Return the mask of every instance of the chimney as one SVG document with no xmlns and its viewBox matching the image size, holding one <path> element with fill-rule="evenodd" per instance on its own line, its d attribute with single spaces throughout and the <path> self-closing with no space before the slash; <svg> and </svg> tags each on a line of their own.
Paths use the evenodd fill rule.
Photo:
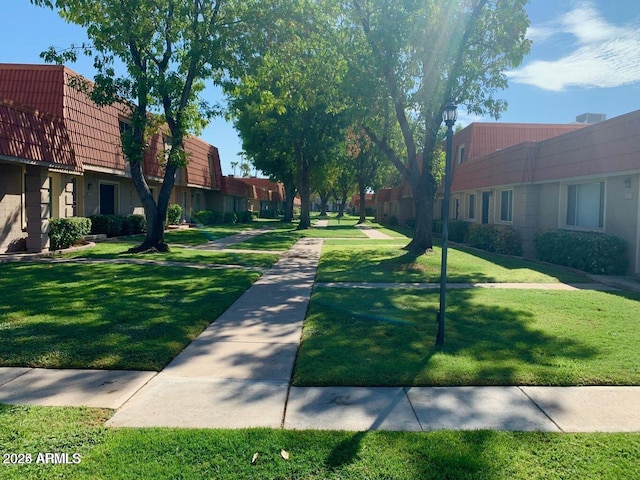
<svg viewBox="0 0 640 480">
<path fill-rule="evenodd" d="M 576 122 L 584 124 L 593 124 L 601 122 L 606 120 L 606 114 L 594 113 L 584 113 L 576 117 Z"/>
</svg>

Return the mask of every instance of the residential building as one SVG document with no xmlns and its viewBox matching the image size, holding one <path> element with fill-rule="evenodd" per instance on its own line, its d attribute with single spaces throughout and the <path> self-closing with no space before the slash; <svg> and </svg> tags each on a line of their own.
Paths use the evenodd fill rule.
<svg viewBox="0 0 640 480">
<path fill-rule="evenodd" d="M 511 225 L 521 234 L 525 256 L 533 256 L 535 235 L 541 230 L 560 228 L 581 231 L 595 231 L 617 236 L 625 240 L 628 246 L 629 274 L 640 274 L 640 110 L 593 124 L 547 125 L 484 123 L 472 124 L 454 135 L 452 152 L 453 172 L 449 218 L 475 223 Z M 397 209 L 399 217 L 412 215 L 412 210 L 401 211 L 392 191 L 383 193 L 380 205 L 391 213 Z M 434 207 L 434 218 L 441 218 L 442 191 Z"/>
<path fill-rule="evenodd" d="M 128 110 L 123 103 L 100 108 L 82 91 L 70 85 L 71 79 L 80 77 L 65 66 L 0 64 L 0 253 L 23 248 L 25 240 L 27 251 L 36 252 L 48 249 L 48 219 L 54 217 L 85 216 L 100 214 L 121 214 L 144 213 L 131 179 L 130 167 L 122 152 L 120 132 L 128 127 Z M 222 205 L 223 181 L 218 150 L 200 139 L 189 137 L 184 140 L 189 164 L 178 171 L 171 201 L 182 206 L 185 221 L 196 211 L 210 209 Z M 166 132 L 159 132 L 151 138 L 144 164 L 145 177 L 156 199 L 163 176 L 162 161 L 167 141 Z"/>
</svg>

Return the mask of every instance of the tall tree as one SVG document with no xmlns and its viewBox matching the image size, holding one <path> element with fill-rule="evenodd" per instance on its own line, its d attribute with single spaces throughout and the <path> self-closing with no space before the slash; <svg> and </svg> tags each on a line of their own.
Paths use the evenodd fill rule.
<svg viewBox="0 0 640 480">
<path fill-rule="evenodd" d="M 301 199 L 300 229 L 310 227 L 310 201 L 312 172 L 326 159 L 326 153 L 340 136 L 344 122 L 344 98 L 338 87 L 343 81 L 346 65 L 338 51 L 340 44 L 335 35 L 338 31 L 332 28 L 335 13 L 326 9 L 330 2 L 311 0 L 284 0 L 276 3 L 254 2 L 250 4 L 256 18 L 256 24 L 266 28 L 248 32 L 245 41 L 252 46 L 240 49 L 238 53 L 240 67 L 231 74 L 240 73 L 225 87 L 230 99 L 231 115 L 241 120 L 236 123 L 244 143 L 247 136 L 254 136 L 255 127 L 276 133 L 266 140 L 272 149 L 275 144 L 280 147 L 280 154 L 273 158 L 290 160 L 294 168 L 296 187 Z"/>
<path fill-rule="evenodd" d="M 423 253 L 432 247 L 431 225 L 433 217 L 433 203 L 441 171 L 441 156 L 438 152 L 438 136 L 443 108 L 448 101 L 464 104 L 470 113 L 491 115 L 497 119 L 507 103 L 494 97 L 497 91 L 507 86 L 505 71 L 520 64 L 530 45 L 524 36 L 529 23 L 525 8 L 526 0 L 352 0 L 345 3 L 345 12 L 359 32 L 352 28 L 353 53 L 349 56 L 352 69 L 359 70 L 361 102 L 370 104 L 376 115 L 381 111 L 380 102 L 391 102 L 393 115 L 402 134 L 403 144 L 400 149 L 388 141 L 379 129 L 363 121 L 363 127 L 373 142 L 390 160 L 401 173 L 410 186 L 413 193 L 416 223 L 412 242 L 405 248 L 416 253 Z"/>
<path fill-rule="evenodd" d="M 98 72 L 89 91 L 93 100 L 101 106 L 125 101 L 131 108 L 131 129 L 122 134 L 123 153 L 130 164 L 133 182 L 144 208 L 147 224 L 147 234 L 142 244 L 132 250 L 139 251 L 154 250 L 165 251 L 169 248 L 164 241 L 164 226 L 168 205 L 178 169 L 184 167 L 188 161 L 184 148 L 184 137 L 202 125 L 203 116 L 209 113 L 198 97 L 205 79 L 222 74 L 230 23 L 229 2 L 220 0 L 30 0 L 35 4 L 56 8 L 63 19 L 86 28 L 91 45 L 84 47 L 85 53 L 94 54 L 94 64 Z M 159 112 L 168 132 L 163 181 L 156 204 L 146 180 L 143 169 L 146 150 L 146 138 L 154 123 L 152 112 Z M 59 54 L 50 48 L 47 58 L 62 62 L 75 59 L 75 51 L 68 50 Z M 126 73 L 118 77 L 113 67 L 116 58 L 125 65 Z"/>
</svg>

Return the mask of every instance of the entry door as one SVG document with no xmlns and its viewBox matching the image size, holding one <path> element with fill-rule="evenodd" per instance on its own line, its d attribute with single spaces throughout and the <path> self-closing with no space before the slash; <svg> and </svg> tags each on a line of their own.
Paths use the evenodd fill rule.
<svg viewBox="0 0 640 480">
<path fill-rule="evenodd" d="M 490 192 L 482 192 L 482 218 L 481 220 L 483 224 L 485 224 L 489 223 L 489 210 Z"/>
<path fill-rule="evenodd" d="M 100 183 L 100 196 L 99 200 L 100 206 L 100 215 L 115 215 L 115 204 L 116 198 L 115 185 L 111 184 L 106 184 Z"/>
</svg>

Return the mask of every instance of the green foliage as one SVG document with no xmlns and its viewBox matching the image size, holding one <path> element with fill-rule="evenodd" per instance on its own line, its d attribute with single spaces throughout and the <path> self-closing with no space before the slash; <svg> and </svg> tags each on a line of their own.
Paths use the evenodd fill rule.
<svg viewBox="0 0 640 480">
<path fill-rule="evenodd" d="M 116 237 L 121 235 L 123 229 L 124 217 L 119 215 L 98 215 L 89 217 L 91 220 L 91 234 L 104 234 L 108 237 Z"/>
<path fill-rule="evenodd" d="M 123 218 L 122 230 L 121 235 L 135 235 L 147 232 L 146 231 L 147 227 L 146 219 L 144 215 L 136 214 L 130 214 Z"/>
<path fill-rule="evenodd" d="M 217 211 L 206 210 L 202 210 L 197 212 L 193 215 L 193 219 L 198 223 L 204 225 L 214 225 L 222 223 L 223 217 L 221 212 Z"/>
<path fill-rule="evenodd" d="M 506 225 L 474 224 L 469 227 L 468 234 L 468 242 L 470 246 L 491 252 L 509 255 L 522 255 L 522 243 L 518 233 L 513 227 Z"/>
<path fill-rule="evenodd" d="M 237 217 L 237 223 L 250 223 L 253 221 L 253 217 L 252 212 L 247 210 L 248 211 L 238 212 Z"/>
<path fill-rule="evenodd" d="M 104 234 L 108 237 L 116 237 L 126 235 L 136 235 L 146 232 L 147 224 L 144 216 L 137 214 L 131 214 L 126 216 L 116 215 L 101 215 L 91 216 L 91 234 Z"/>
<path fill-rule="evenodd" d="M 71 246 L 90 233 L 91 229 L 91 219 L 83 217 L 71 217 L 67 218 L 53 218 L 49 220 L 49 234 L 51 245 L 51 250 L 65 249 Z"/>
<path fill-rule="evenodd" d="M 398 217 L 394 215 L 393 215 L 389 217 L 388 224 L 390 226 L 397 226 L 399 223 Z"/>
<path fill-rule="evenodd" d="M 182 207 L 178 204 L 169 204 L 167 211 L 167 223 L 170 225 L 176 225 L 180 223 L 182 215 Z"/>
<path fill-rule="evenodd" d="M 539 233 L 535 239 L 535 254 L 538 259 L 552 263 L 568 266 L 580 270 L 596 274 L 613 275 L 625 275 L 628 263 L 626 256 L 627 242 L 617 237 L 596 232 L 582 232 L 566 230 L 547 230 Z"/>
<path fill-rule="evenodd" d="M 465 221 L 457 220 L 450 220 L 448 224 L 448 236 L 449 240 L 456 242 L 463 243 L 466 241 L 469 229 L 469 223 Z"/>
<path fill-rule="evenodd" d="M 238 221 L 238 217 L 236 213 L 234 212 L 225 212 L 223 218 L 223 222 L 226 224 L 230 224 L 232 225 L 237 223 Z"/>
</svg>

